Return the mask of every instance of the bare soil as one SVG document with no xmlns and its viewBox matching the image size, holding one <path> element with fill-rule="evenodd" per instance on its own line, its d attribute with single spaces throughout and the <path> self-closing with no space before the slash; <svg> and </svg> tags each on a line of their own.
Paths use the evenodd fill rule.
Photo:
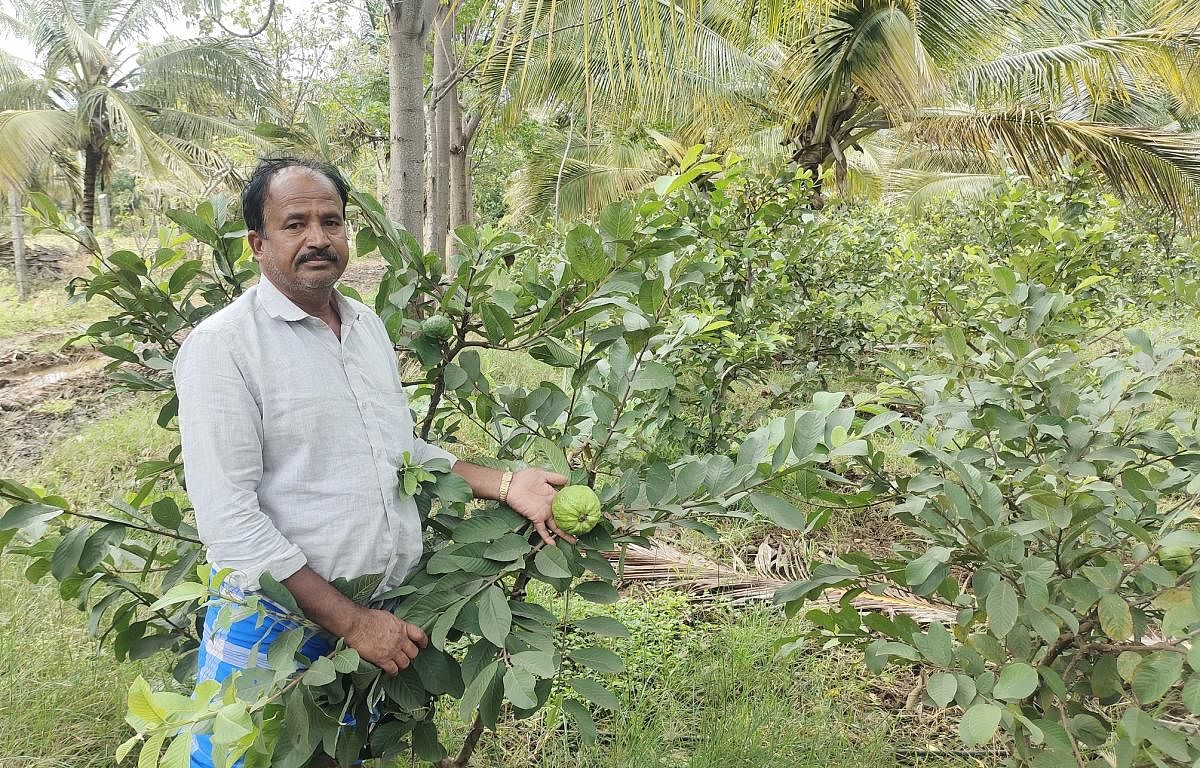
<svg viewBox="0 0 1200 768">
<path fill-rule="evenodd" d="M 351 258 L 340 282 L 353 288 L 363 294 L 372 294 L 377 290 L 382 279 L 388 268 L 387 264 L 382 259 L 368 256 L 361 258 Z"/>
<path fill-rule="evenodd" d="M 126 396 L 107 394 L 110 384 L 102 368 L 106 360 L 92 349 L 80 348 L 63 351 L 38 351 L 35 346 L 38 341 L 54 335 L 52 330 L 0 341 L 0 476 L 21 471 L 34 465 L 49 447 L 78 430 L 81 425 L 97 418 L 120 404 Z"/>
</svg>

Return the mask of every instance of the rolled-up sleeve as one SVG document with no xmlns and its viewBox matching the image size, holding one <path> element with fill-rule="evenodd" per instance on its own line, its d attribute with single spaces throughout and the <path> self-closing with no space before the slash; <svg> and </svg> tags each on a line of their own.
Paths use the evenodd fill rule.
<svg viewBox="0 0 1200 768">
<path fill-rule="evenodd" d="M 233 568 L 243 589 L 257 589 L 264 571 L 279 580 L 289 577 L 307 563 L 306 555 L 283 535 L 259 506 L 258 489 L 263 473 L 263 429 L 260 409 L 229 347 L 219 333 L 201 328 L 192 333 L 182 346 L 173 366 L 179 405 L 179 419 L 187 494 L 194 508 L 199 535 L 209 553 L 209 561 L 219 568 Z"/>
<path fill-rule="evenodd" d="M 457 460 L 456 456 L 442 448 L 419 438 L 414 437 L 413 442 L 413 458 L 416 463 L 421 464 L 435 458 L 441 458 L 446 459 L 452 467 Z"/>
</svg>

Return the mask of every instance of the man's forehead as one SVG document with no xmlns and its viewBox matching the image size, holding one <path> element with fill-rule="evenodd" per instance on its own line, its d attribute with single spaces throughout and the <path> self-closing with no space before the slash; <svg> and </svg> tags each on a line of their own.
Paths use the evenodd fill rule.
<svg viewBox="0 0 1200 768">
<path fill-rule="evenodd" d="M 331 180 L 319 172 L 300 166 L 293 166 L 281 170 L 271 178 L 264 201 L 267 208 L 274 207 L 282 211 L 299 206 L 308 206 L 315 203 L 328 202 L 340 211 L 342 207 L 341 196 Z"/>
</svg>

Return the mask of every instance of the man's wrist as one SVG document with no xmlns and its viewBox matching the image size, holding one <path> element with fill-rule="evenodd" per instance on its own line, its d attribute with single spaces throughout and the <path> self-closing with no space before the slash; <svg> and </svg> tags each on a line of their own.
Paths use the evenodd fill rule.
<svg viewBox="0 0 1200 768">
<path fill-rule="evenodd" d="M 497 498 L 500 503 L 507 503 L 507 499 L 514 473 L 510 470 L 505 470 L 501 477 Z"/>
<path fill-rule="evenodd" d="M 353 632 L 362 618 L 362 613 L 367 609 L 345 596 L 307 566 L 304 566 L 296 573 L 281 582 L 291 593 L 306 616 L 336 637 L 345 637 Z"/>
<path fill-rule="evenodd" d="M 341 637 L 349 642 L 351 638 L 355 635 L 362 621 L 367 617 L 365 615 L 370 609 L 352 602 L 352 607 L 340 616 L 339 627 L 337 627 L 337 631 L 332 628 L 326 628 L 336 636 Z"/>
</svg>

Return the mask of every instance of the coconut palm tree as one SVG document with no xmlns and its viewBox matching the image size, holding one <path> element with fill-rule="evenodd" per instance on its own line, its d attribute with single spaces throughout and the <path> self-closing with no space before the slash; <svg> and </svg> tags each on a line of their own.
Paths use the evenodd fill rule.
<svg viewBox="0 0 1200 768">
<path fill-rule="evenodd" d="M 261 87 L 266 71 L 261 55 L 245 40 L 204 38 L 142 45 L 148 33 L 163 26 L 169 6 L 161 0 L 17 0 L 11 12 L 0 12 L 0 27 L 33 46 L 36 62 L 24 62 L 0 50 L 0 111 L 0 178 L 16 184 L 47 160 L 65 167 L 76 167 L 82 155 L 81 221 L 92 226 L 97 185 L 103 186 L 119 149 L 133 154 L 155 175 L 186 179 L 203 173 L 230 173 L 210 144 L 214 138 L 235 136 L 258 142 L 252 133 L 239 127 L 239 117 L 251 117 L 266 104 Z"/>
<path fill-rule="evenodd" d="M 1069 156 L 1093 165 L 1119 193 L 1150 198 L 1177 211 L 1194 211 L 1200 195 L 1200 139 L 1185 130 L 1200 109 L 1200 81 L 1193 70 L 1200 47 L 1200 3 L 1190 0 L 714 0 L 525 0 L 511 30 L 490 54 L 480 81 L 511 110 L 537 105 L 575 114 L 580 125 L 604 110 L 619 112 L 635 106 L 649 121 L 670 124 L 675 135 L 729 145 L 743 135 L 770 127 L 782 130 L 781 143 L 795 165 L 812 172 L 817 182 L 813 203 L 819 206 L 829 191 L 821 186 L 830 175 L 843 190 L 848 187 L 854 151 L 883 136 L 894 146 L 891 158 L 925 157 L 926 165 L 909 168 L 948 189 L 977 188 L 1004 167 L 1035 177 L 1051 176 Z M 961 163 L 939 169 L 936 160 L 954 154 Z"/>
</svg>

